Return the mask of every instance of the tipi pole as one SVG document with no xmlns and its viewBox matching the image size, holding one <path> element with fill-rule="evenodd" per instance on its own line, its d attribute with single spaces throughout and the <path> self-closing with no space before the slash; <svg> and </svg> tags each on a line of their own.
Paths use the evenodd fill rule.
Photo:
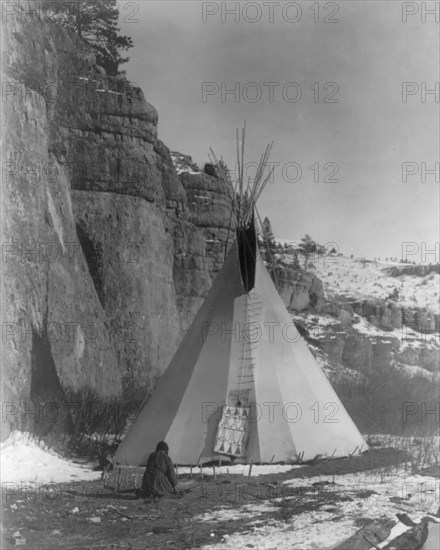
<svg viewBox="0 0 440 550">
<path fill-rule="evenodd" d="M 356 452 L 356 451 L 358 448 L 358 446 L 356 446 L 353 452 L 348 455 L 351 457 L 353 457 Z"/>
<path fill-rule="evenodd" d="M 231 206 L 230 219 L 229 217 L 227 236 L 225 246 L 224 259 L 226 260 L 227 255 L 228 251 L 228 247 L 229 237 L 232 220 L 233 209 Z"/>
<path fill-rule="evenodd" d="M 242 206 L 241 202 L 242 196 L 242 183 L 241 176 L 240 157 L 239 136 L 239 131 L 237 127 L 236 131 L 236 135 L 237 157 L 237 166 L 238 178 L 239 192 L 240 202 L 238 212 L 238 226 L 242 225 L 241 224 L 241 216 Z"/>
<path fill-rule="evenodd" d="M 241 154 L 241 171 L 240 175 L 241 185 L 241 196 L 243 193 L 243 188 L 244 168 L 244 160 L 245 144 L 246 124 L 246 120 L 242 129 Z"/>
<path fill-rule="evenodd" d="M 253 461 L 251 459 L 248 475 L 249 478 L 251 475 L 253 465 Z"/>
<path fill-rule="evenodd" d="M 275 457 L 275 455 L 273 455 L 270 462 L 272 464 Z"/>
</svg>

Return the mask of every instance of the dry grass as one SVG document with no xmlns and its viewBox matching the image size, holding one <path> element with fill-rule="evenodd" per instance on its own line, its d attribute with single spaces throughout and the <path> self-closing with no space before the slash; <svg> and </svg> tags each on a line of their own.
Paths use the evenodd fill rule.
<svg viewBox="0 0 440 550">
<path fill-rule="evenodd" d="M 391 434 L 403 436 L 422 436 L 426 437 L 439 435 L 439 417 L 426 411 L 435 411 L 439 407 L 438 386 L 422 376 L 415 376 L 411 378 L 402 377 L 398 371 L 393 369 L 378 369 L 358 383 L 351 381 L 337 381 L 333 384 L 334 388 L 348 412 L 362 433 L 376 433 Z"/>
</svg>

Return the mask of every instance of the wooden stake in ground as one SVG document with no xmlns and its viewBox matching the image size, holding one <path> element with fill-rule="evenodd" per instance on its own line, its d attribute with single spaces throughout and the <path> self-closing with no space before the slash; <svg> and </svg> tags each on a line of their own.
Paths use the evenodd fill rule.
<svg viewBox="0 0 440 550">
<path fill-rule="evenodd" d="M 120 482 L 121 472 L 121 468 L 117 467 L 115 483 L 114 490 L 115 493 L 119 492 Z"/>
</svg>

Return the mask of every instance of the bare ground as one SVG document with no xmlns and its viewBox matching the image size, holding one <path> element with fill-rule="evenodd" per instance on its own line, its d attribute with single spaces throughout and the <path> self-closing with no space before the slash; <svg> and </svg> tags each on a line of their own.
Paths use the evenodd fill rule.
<svg viewBox="0 0 440 550">
<path fill-rule="evenodd" d="M 3 484 L 3 549 L 14 548 L 14 532 L 19 531 L 26 541 L 25 548 L 39 550 L 78 549 L 124 549 L 143 550 L 167 548 L 179 550 L 197 548 L 205 544 L 219 542 L 225 535 L 248 530 L 251 523 L 274 521 L 287 522 L 294 516 L 310 509 L 334 504 L 336 511 L 338 502 L 346 496 L 331 490 L 332 481 L 324 481 L 314 488 L 307 487 L 301 488 L 301 479 L 319 476 L 340 475 L 378 469 L 384 471 L 408 460 L 408 454 L 392 449 L 372 449 L 367 453 L 354 458 L 331 460 L 281 473 L 251 477 L 236 475 L 208 475 L 180 476 L 179 482 L 184 494 L 153 500 L 135 499 L 132 479 L 118 492 L 100 482 L 79 482 L 41 486 L 35 491 L 16 484 Z M 213 522 L 192 521 L 195 517 L 221 508 L 234 510 L 244 505 L 263 504 L 278 499 L 271 511 L 263 511 L 251 517 L 244 516 Z M 385 539 L 390 526 L 385 524 L 378 527 L 379 538 Z M 298 481 L 295 488 L 288 489 L 281 482 L 294 479 Z M 356 491 L 356 499 L 367 498 L 370 493 L 364 489 Z M 319 490 L 320 499 L 309 499 L 311 490 Z"/>
</svg>

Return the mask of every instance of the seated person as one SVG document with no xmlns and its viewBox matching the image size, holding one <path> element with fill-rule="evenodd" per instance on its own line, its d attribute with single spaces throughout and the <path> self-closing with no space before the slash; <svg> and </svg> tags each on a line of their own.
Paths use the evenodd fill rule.
<svg viewBox="0 0 440 550">
<path fill-rule="evenodd" d="M 155 452 L 151 453 L 148 459 L 145 473 L 143 477 L 142 486 L 139 496 L 145 497 L 152 496 L 164 496 L 165 494 L 176 493 L 177 479 L 172 461 L 168 455 L 169 446 L 162 441 L 157 444 Z"/>
</svg>

